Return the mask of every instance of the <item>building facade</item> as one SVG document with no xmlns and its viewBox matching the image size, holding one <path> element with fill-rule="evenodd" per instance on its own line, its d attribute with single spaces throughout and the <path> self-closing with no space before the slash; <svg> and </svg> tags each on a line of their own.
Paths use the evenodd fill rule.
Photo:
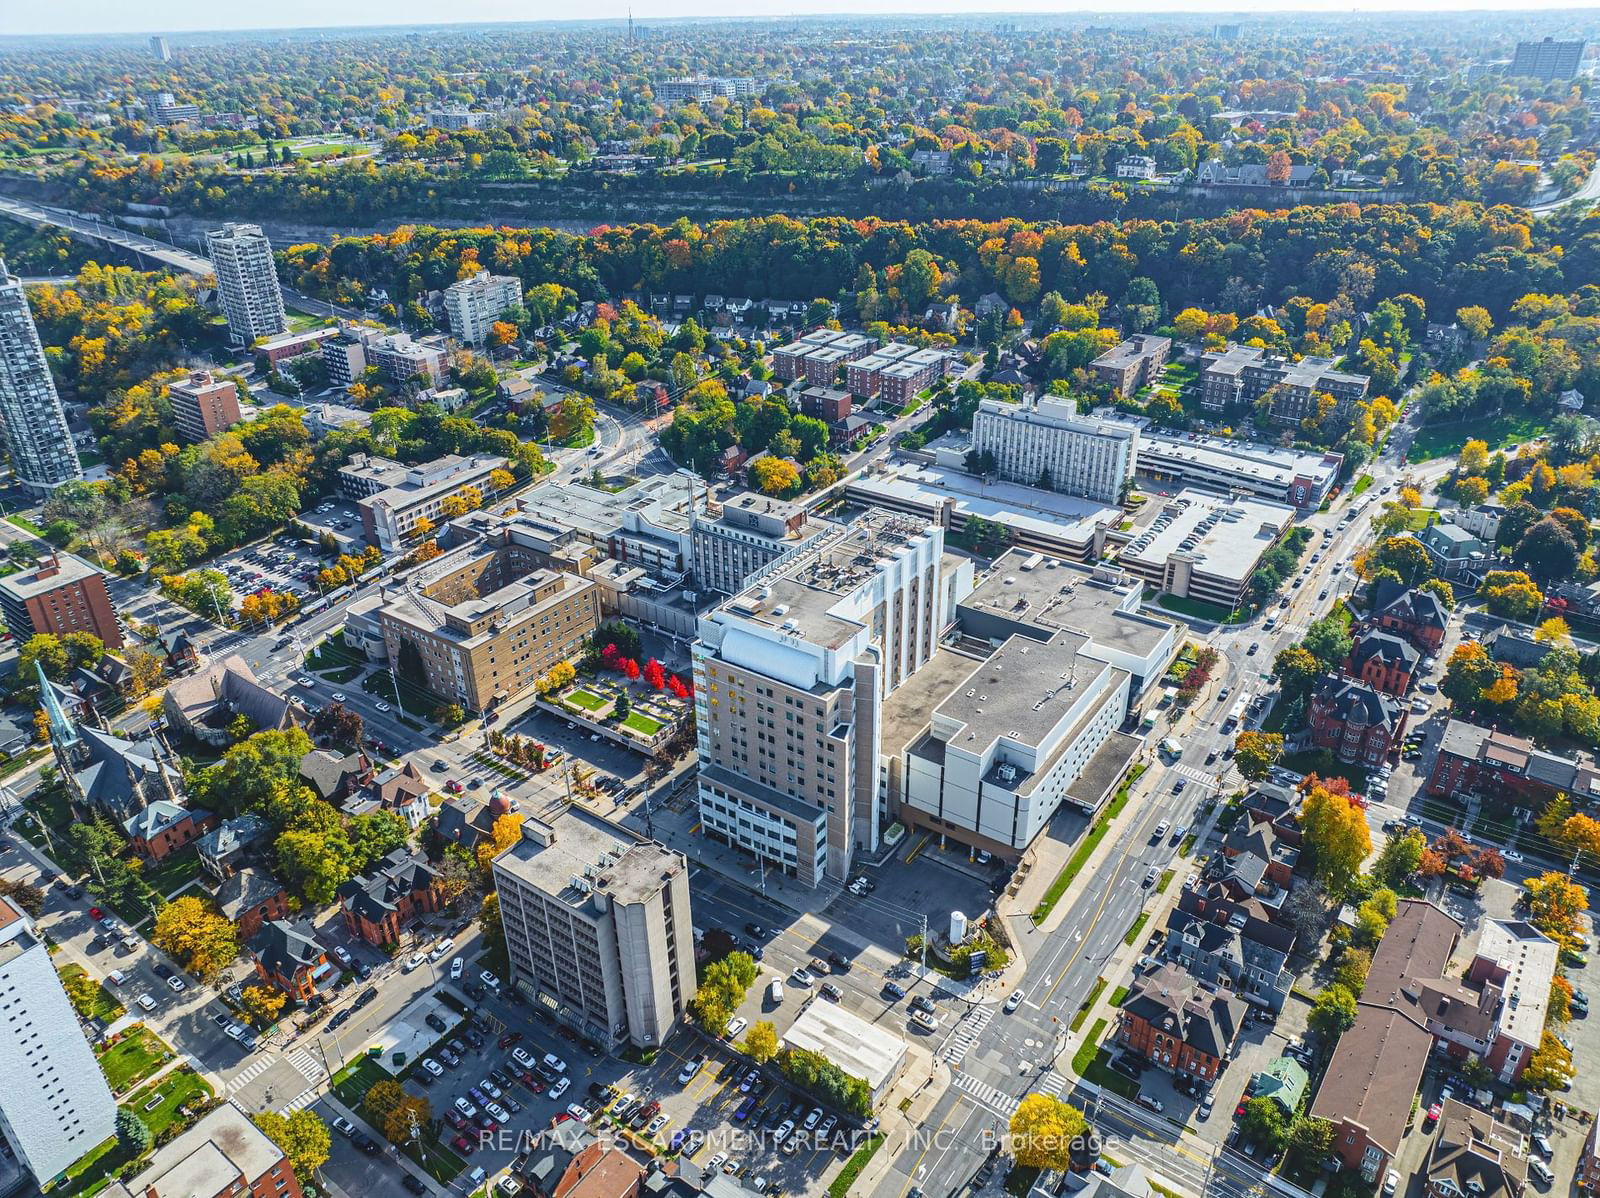
<svg viewBox="0 0 1600 1198">
<path fill-rule="evenodd" d="M 1245 1003 L 1225 989 L 1213 989 L 1174 965 L 1164 964 L 1133 984 L 1117 1018 L 1116 1043 L 1157 1067 L 1175 1074 L 1213 1082 L 1225 1069 L 1244 1025 Z"/>
<path fill-rule="evenodd" d="M 692 569 L 697 589 L 728 595 L 737 594 L 752 575 L 790 554 L 800 551 L 834 528 L 834 523 L 812 516 L 806 506 L 745 491 L 720 501 L 709 501 L 703 515 L 696 513 L 691 525 L 692 547 Z"/>
<path fill-rule="evenodd" d="M 13 472 L 19 482 L 33 497 L 47 497 L 56 487 L 83 477 L 66 418 L 22 284 L 0 260 L 0 423 Z"/>
<path fill-rule="evenodd" d="M 1078 416 L 1074 400 L 1046 395 L 1033 404 L 1013 404 L 991 399 L 982 400 L 974 417 L 972 447 L 980 453 L 993 454 L 996 473 L 1005 480 L 1081 496 L 1107 504 L 1120 504 L 1125 489 L 1134 476 L 1141 428 L 1136 420 Z"/>
<path fill-rule="evenodd" d="M 1405 712 L 1394 699 L 1365 683 L 1348 678 L 1330 676 L 1317 685 L 1311 696 L 1308 717 L 1312 743 L 1317 748 L 1331 750 L 1340 761 L 1377 766 L 1399 749 L 1406 721 Z"/>
<path fill-rule="evenodd" d="M 875 850 L 885 818 L 878 777 L 883 703 L 934 656 L 952 603 L 944 584 L 943 531 L 893 513 L 873 511 L 792 558 L 701 619 L 693 654 L 700 768 L 697 798 L 705 831 L 810 885 L 847 878 L 856 849 Z"/>
<path fill-rule="evenodd" d="M 107 650 L 122 648 L 125 640 L 106 588 L 104 574 L 76 556 L 54 553 L 34 565 L 0 579 L 0 608 L 8 629 L 19 645 L 40 632 L 60 636 L 72 632 L 88 632 L 99 638 Z"/>
<path fill-rule="evenodd" d="M 78 1020 L 46 947 L 28 916 L 8 898 L 0 897 L 0 1017 L 7 1031 L 0 1039 L 0 1065 L 7 1083 L 0 1091 L 0 1131 L 39 1185 L 47 1185 L 75 1161 L 113 1134 L 117 1108 L 95 1055 L 78 1029 Z"/>
<path fill-rule="evenodd" d="M 491 274 L 486 270 L 481 270 L 469 277 L 458 281 L 444 290 L 444 304 L 452 334 L 457 340 L 478 346 L 487 340 L 492 324 L 508 309 L 522 303 L 522 283 L 518 277 Z"/>
<path fill-rule="evenodd" d="M 1128 397 L 1153 382 L 1169 359 L 1172 342 L 1170 338 L 1142 334 L 1128 338 L 1090 363 L 1090 368 L 1099 379 L 1113 388 L 1121 396 Z"/>
<path fill-rule="evenodd" d="M 551 819 L 525 818 L 519 840 L 494 859 L 493 866 L 513 985 L 565 1024 L 608 1047 L 656 1048 L 677 1028 L 697 987 L 687 862 L 683 855 L 571 804 Z"/>
<path fill-rule="evenodd" d="M 219 299 L 228 325 L 230 343 L 237 347 L 250 346 L 259 339 L 286 332 L 288 327 L 282 296 L 269 241 L 259 225 L 230 223 L 207 233 L 207 247 L 217 278 Z"/>
<path fill-rule="evenodd" d="M 173 409 L 174 422 L 181 437 L 192 443 L 204 441 L 230 428 L 242 419 L 235 382 L 227 379 L 215 379 L 209 371 L 195 371 L 188 378 L 169 384 L 169 396 Z"/>
<path fill-rule="evenodd" d="M 1271 391 L 1273 395 L 1271 417 L 1281 423 L 1296 423 L 1314 411 L 1317 394 L 1330 394 L 1340 406 L 1365 398 L 1370 381 L 1367 376 L 1334 370 L 1333 359 L 1309 357 L 1294 361 L 1260 348 L 1229 344 L 1224 350 L 1205 354 L 1201 360 L 1200 387 L 1202 407 L 1216 412 L 1230 406 L 1253 404 Z"/>
<path fill-rule="evenodd" d="M 479 503 L 492 492 L 490 477 L 494 471 L 508 469 L 508 459 L 495 455 L 475 455 L 469 458 L 451 454 L 418 465 L 406 467 L 399 481 L 360 498 L 357 503 L 367 540 L 387 553 L 402 552 L 406 541 L 423 518 L 436 526 L 453 517 L 446 510 L 450 500 L 475 492 Z M 341 469 L 341 490 L 349 478 L 352 489 L 368 478 L 393 477 L 382 469 L 383 459 L 367 459 L 366 466 L 379 466 L 351 476 Z"/>
<path fill-rule="evenodd" d="M 1559 40 L 1546 36 L 1538 41 L 1520 41 L 1517 46 L 1507 74 L 1514 78 L 1533 78 L 1545 81 L 1575 78 L 1579 72 L 1585 49 L 1585 42 L 1581 40 Z"/>
</svg>

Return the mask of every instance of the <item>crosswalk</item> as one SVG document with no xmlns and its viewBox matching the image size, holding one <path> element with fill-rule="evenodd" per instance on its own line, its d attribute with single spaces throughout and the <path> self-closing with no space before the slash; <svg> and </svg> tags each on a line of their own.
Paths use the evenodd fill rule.
<svg viewBox="0 0 1600 1198">
<path fill-rule="evenodd" d="M 1179 764 L 1173 768 L 1173 772 L 1190 781 L 1210 785 L 1215 782 L 1216 775 L 1201 767 L 1187 764 Z"/>
<path fill-rule="evenodd" d="M 262 1055 L 253 1063 L 226 1083 L 225 1090 L 230 1094 L 236 1093 L 244 1088 L 255 1078 L 272 1066 L 274 1059 L 266 1055 Z"/>
<path fill-rule="evenodd" d="M 287 1115 L 311 1105 L 318 1097 L 321 1087 L 315 1084 L 309 1087 L 278 1109 L 278 1114 Z"/>
<path fill-rule="evenodd" d="M 1037 1088 L 1038 1091 L 1054 1097 L 1059 1096 L 1068 1083 L 1065 1077 L 1052 1069 L 1047 1072 Z"/>
<path fill-rule="evenodd" d="M 309 1082 L 318 1083 L 327 1077 L 327 1071 L 319 1057 L 308 1048 L 299 1048 L 285 1054 L 279 1059 L 263 1053 L 252 1064 L 228 1081 L 225 1086 L 226 1092 L 231 1095 L 242 1091 L 256 1078 L 269 1069 L 280 1059 L 286 1061 Z"/>
<path fill-rule="evenodd" d="M 957 1088 L 970 1095 L 983 1105 L 1009 1119 L 1015 1112 L 1019 1104 L 1019 1100 L 978 1079 L 972 1074 L 961 1072 L 955 1075 L 954 1084 Z"/>
<path fill-rule="evenodd" d="M 942 1047 L 941 1056 L 952 1065 L 959 1065 L 971 1048 L 977 1037 L 994 1017 L 994 1007 L 982 1006 L 971 1010 L 961 1018 Z"/>
</svg>

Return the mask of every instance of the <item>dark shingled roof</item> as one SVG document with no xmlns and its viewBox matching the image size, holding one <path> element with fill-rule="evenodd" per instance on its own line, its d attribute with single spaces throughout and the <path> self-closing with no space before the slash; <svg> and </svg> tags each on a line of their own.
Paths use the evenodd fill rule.
<svg viewBox="0 0 1600 1198">
<path fill-rule="evenodd" d="M 1158 968 L 1136 983 L 1124 1004 L 1125 1011 L 1178 1038 L 1198 1051 L 1220 1058 L 1228 1055 L 1242 1028 L 1246 1004 L 1228 991 L 1212 992 L 1180 967 L 1168 964 Z"/>
<path fill-rule="evenodd" d="M 1406 641 L 1391 633 L 1373 630 L 1364 633 L 1353 647 L 1350 656 L 1351 664 L 1357 672 L 1368 662 L 1376 660 L 1387 668 L 1402 667 L 1409 673 L 1414 673 L 1420 656 L 1417 650 Z"/>
</svg>

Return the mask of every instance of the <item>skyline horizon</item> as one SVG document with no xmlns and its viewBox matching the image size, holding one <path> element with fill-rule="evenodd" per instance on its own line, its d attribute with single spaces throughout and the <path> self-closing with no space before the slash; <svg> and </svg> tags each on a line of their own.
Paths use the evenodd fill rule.
<svg viewBox="0 0 1600 1198">
<path fill-rule="evenodd" d="M 328 20 L 327 9 L 311 0 L 289 0 L 276 10 L 289 18 L 278 24 L 189 23 L 183 14 L 215 18 L 218 11 L 195 0 L 165 0 L 154 7 L 154 16 L 174 15 L 166 24 L 124 22 L 125 7 L 114 8 L 105 0 L 68 0 L 65 4 L 34 13 L 52 26 L 5 30 L 0 39 L 214 36 L 220 34 L 283 34 L 376 29 L 505 27 L 600 27 L 632 21 L 647 27 L 678 23 L 805 21 L 839 19 L 971 17 L 981 19 L 1029 18 L 1224 17 L 1348 16 L 1429 17 L 1469 13 L 1600 15 L 1600 4 L 1574 6 L 1566 0 L 1525 0 L 1514 8 L 1501 0 L 1299 0 L 1290 6 L 1226 3 L 1215 0 L 1167 0 L 1153 4 L 1140 0 L 1102 2 L 1091 8 L 1072 9 L 1041 0 L 1002 0 L 989 7 L 980 0 L 880 0 L 881 6 L 862 13 L 828 0 L 751 0 L 737 14 L 705 10 L 717 0 L 664 0 L 663 11 L 640 13 L 626 0 L 600 0 L 593 15 L 581 18 L 495 15 L 483 10 L 498 7 L 497 0 L 465 0 L 466 15 L 450 21 L 424 19 L 434 8 L 417 0 L 400 0 L 385 6 L 381 19 Z M 151 6 L 135 12 L 152 16 Z M 305 20 L 292 19 L 294 13 L 305 13 Z"/>
</svg>

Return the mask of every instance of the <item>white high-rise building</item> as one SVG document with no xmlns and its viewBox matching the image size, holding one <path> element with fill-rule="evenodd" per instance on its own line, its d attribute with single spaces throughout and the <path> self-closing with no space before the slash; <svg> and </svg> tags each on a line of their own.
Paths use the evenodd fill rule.
<svg viewBox="0 0 1600 1198">
<path fill-rule="evenodd" d="M 1072 494 L 1112 505 L 1121 502 L 1123 486 L 1134 476 L 1139 440 L 1138 420 L 1079 416 L 1073 400 L 1046 395 L 1033 404 L 1013 404 L 995 400 L 982 400 L 973 420 L 972 448 L 993 455 L 996 473 L 1004 480 Z"/>
<path fill-rule="evenodd" d="M 452 333 L 458 341 L 480 346 L 487 338 L 492 324 L 508 309 L 520 303 L 522 298 L 522 280 L 512 276 L 493 275 L 484 269 L 470 277 L 460 280 L 444 290 L 444 302 Z"/>
<path fill-rule="evenodd" d="M 0 418 L 12 466 L 19 482 L 32 494 L 44 497 L 61 484 L 83 478 L 62 405 L 20 279 L 10 275 L 0 258 Z"/>
<path fill-rule="evenodd" d="M 38 1183 L 45 1186 L 79 1158 L 114 1134 L 117 1106 L 91 1048 L 79 1030 L 78 1020 L 44 944 L 26 914 L 8 899 L 0 897 L 0 1028 L 0 1075 L 6 1079 L 0 1090 L 0 1131 Z"/>
<path fill-rule="evenodd" d="M 207 234 L 208 251 L 217 277 L 221 304 L 229 327 L 230 343 L 240 347 L 249 346 L 259 339 L 286 332 L 288 328 L 281 290 L 276 274 L 270 243 L 259 225 L 229 223 Z"/>
</svg>

